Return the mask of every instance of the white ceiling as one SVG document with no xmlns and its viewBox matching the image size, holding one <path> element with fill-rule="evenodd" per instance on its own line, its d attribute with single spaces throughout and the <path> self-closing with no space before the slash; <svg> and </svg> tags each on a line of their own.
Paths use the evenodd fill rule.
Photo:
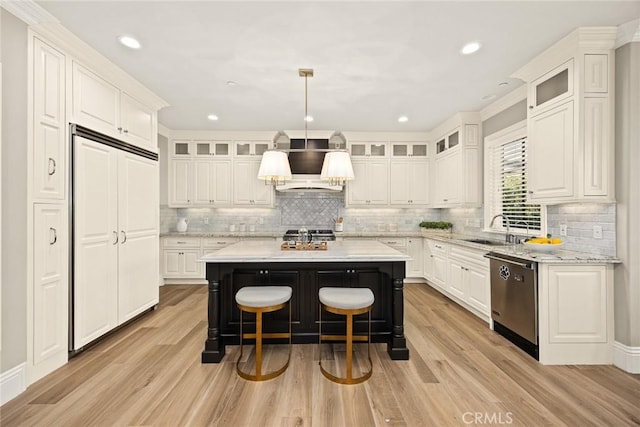
<svg viewBox="0 0 640 427">
<path fill-rule="evenodd" d="M 298 67 L 314 68 L 315 76 L 309 80 L 309 112 L 315 119 L 308 129 L 375 131 L 428 131 L 458 111 L 478 111 L 493 101 L 481 99 L 488 95 L 503 96 L 523 83 L 508 76 L 576 27 L 619 25 L 640 17 L 640 1 L 557 2 L 553 1 L 452 2 L 436 1 L 315 2 L 173 1 L 79 1 L 71 2 L 46 0 L 37 2 L 60 20 L 62 24 L 172 105 L 160 111 L 159 122 L 171 129 L 222 130 L 304 129 L 304 79 L 298 76 Z M 125 33 L 137 37 L 144 47 L 134 52 L 120 45 L 115 38 Z M 468 41 L 481 41 L 481 51 L 465 57 L 458 52 Z M 219 115 L 219 121 L 213 123 L 205 118 L 211 113 Z M 397 123 L 399 115 L 409 116 L 408 123 Z M 229 80 L 237 82 L 235 86 L 226 85 Z"/>
</svg>

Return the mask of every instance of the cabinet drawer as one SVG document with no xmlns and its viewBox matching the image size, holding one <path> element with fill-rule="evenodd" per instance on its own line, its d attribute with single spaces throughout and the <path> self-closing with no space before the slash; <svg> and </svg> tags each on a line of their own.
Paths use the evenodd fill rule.
<svg viewBox="0 0 640 427">
<path fill-rule="evenodd" d="M 406 240 L 405 238 L 378 238 L 377 240 L 380 242 L 397 249 L 405 251 L 407 245 Z"/>
<path fill-rule="evenodd" d="M 436 254 L 438 254 L 442 256 L 447 256 L 448 250 L 448 244 L 439 241 L 431 240 L 427 239 L 427 244 L 431 253 Z"/>
<path fill-rule="evenodd" d="M 200 246 L 201 239 L 197 237 L 167 237 L 163 239 L 163 248 L 199 248 Z"/>
<path fill-rule="evenodd" d="M 206 238 L 202 238 L 202 244 L 203 248 L 213 249 L 217 249 L 225 247 L 234 243 L 238 242 L 239 240 L 238 238 L 230 237 L 210 237 Z"/>
<path fill-rule="evenodd" d="M 488 259 L 484 257 L 484 254 L 488 252 L 485 250 L 476 250 L 460 247 L 461 246 L 452 245 L 449 253 L 450 257 L 454 257 L 467 262 L 471 262 L 478 265 L 482 267 L 489 267 L 489 263 Z"/>
</svg>

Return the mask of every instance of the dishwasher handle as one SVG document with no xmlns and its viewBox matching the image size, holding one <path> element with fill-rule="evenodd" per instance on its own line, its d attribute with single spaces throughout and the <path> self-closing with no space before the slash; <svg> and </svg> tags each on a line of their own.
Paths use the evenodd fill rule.
<svg viewBox="0 0 640 427">
<path fill-rule="evenodd" d="M 519 261 L 512 259 L 504 258 L 499 256 L 494 253 L 488 253 L 483 256 L 486 258 L 496 260 L 503 262 L 508 263 L 519 266 L 525 268 L 534 270 L 533 266 L 534 262 Z"/>
</svg>

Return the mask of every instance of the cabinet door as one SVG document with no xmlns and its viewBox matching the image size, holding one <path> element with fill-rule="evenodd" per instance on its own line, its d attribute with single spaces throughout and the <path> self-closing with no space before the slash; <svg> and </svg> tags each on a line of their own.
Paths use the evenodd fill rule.
<svg viewBox="0 0 640 427">
<path fill-rule="evenodd" d="M 564 64 L 548 72 L 537 79 L 530 83 L 528 98 L 530 115 L 535 115 L 556 104 L 573 96 L 574 92 L 574 77 L 573 58 Z"/>
<path fill-rule="evenodd" d="M 354 161 L 352 163 L 355 179 L 347 183 L 347 200 L 350 205 L 366 205 L 368 198 L 368 188 L 370 184 L 367 178 L 368 169 L 366 161 Z"/>
<path fill-rule="evenodd" d="M 534 201 L 543 202 L 547 199 L 567 198 L 574 195 L 575 148 L 573 100 L 557 107 L 530 118 L 528 131 L 530 142 L 528 146 L 529 162 L 530 198 Z"/>
<path fill-rule="evenodd" d="M 122 323 L 156 304 L 159 299 L 159 235 L 158 231 L 159 211 L 158 186 L 158 162 L 125 152 L 120 152 L 118 163 L 118 221 L 120 232 L 118 260 L 118 322 Z"/>
<path fill-rule="evenodd" d="M 192 201 L 194 205 L 209 205 L 213 203 L 213 191 L 212 186 L 215 185 L 214 172 L 215 167 L 213 162 L 206 160 L 197 160 L 193 162 L 193 197 Z"/>
<path fill-rule="evenodd" d="M 118 205 L 117 190 L 118 154 L 116 149 L 79 137 L 75 137 L 74 176 L 74 273 L 73 281 L 74 293 L 74 349 L 80 348 L 117 326 L 117 308 L 118 252 L 119 234 L 117 213 Z"/>
<path fill-rule="evenodd" d="M 217 161 L 213 163 L 214 168 L 213 172 L 210 176 L 210 182 L 209 187 L 214 205 L 219 206 L 226 206 L 232 204 L 232 173 L 231 162 L 227 161 Z"/>
<path fill-rule="evenodd" d="M 477 309 L 484 314 L 489 315 L 490 313 L 489 307 L 490 303 L 490 283 L 489 272 L 487 268 L 483 268 L 472 264 L 467 264 L 467 270 L 465 271 L 467 278 L 467 293 L 466 300 L 469 304 Z"/>
<path fill-rule="evenodd" d="M 436 160 L 436 176 L 433 183 L 435 188 L 436 199 L 433 203 L 437 206 L 448 206 L 457 204 L 461 202 L 462 178 L 461 158 L 462 152 L 458 150 L 443 155 Z"/>
<path fill-rule="evenodd" d="M 429 202 L 429 164 L 425 161 L 418 161 L 410 163 L 409 168 L 410 173 L 411 195 L 411 205 L 427 205 Z"/>
<path fill-rule="evenodd" d="M 33 335 L 32 356 L 34 371 L 30 373 L 34 379 L 38 379 L 61 366 L 67 362 L 68 338 L 68 301 L 67 258 L 68 254 L 66 220 L 62 206 L 55 205 L 35 204 L 34 209 L 34 235 L 33 272 L 34 276 L 33 289 Z"/>
<path fill-rule="evenodd" d="M 412 260 L 407 262 L 406 273 L 407 277 L 422 277 L 423 273 L 423 247 L 421 238 L 411 238 L 407 240 L 407 254 L 412 257 Z"/>
<path fill-rule="evenodd" d="M 123 92 L 121 95 L 121 126 L 124 139 L 131 143 L 144 148 L 152 150 L 157 150 L 156 138 L 154 134 L 155 114 L 152 109 Z"/>
<path fill-rule="evenodd" d="M 97 130 L 116 137 L 121 137 L 118 128 L 121 128 L 119 119 L 120 97 L 120 93 L 119 89 L 82 66 L 75 62 L 73 64 L 72 111 L 73 117 L 76 122 L 89 128 Z"/>
<path fill-rule="evenodd" d="M 192 164 L 191 160 L 185 159 L 171 159 L 170 163 L 169 178 L 169 206 L 182 206 L 191 204 L 192 172 Z"/>
<path fill-rule="evenodd" d="M 372 205 L 387 205 L 389 199 L 388 192 L 389 188 L 388 169 L 388 164 L 386 160 L 376 160 L 374 161 L 370 161 L 368 167 L 368 172 L 366 176 L 366 182 L 369 187 L 368 191 L 369 195 L 368 199 L 370 200 Z"/>
<path fill-rule="evenodd" d="M 34 167 L 33 171 L 34 199 L 56 199 L 60 200 L 65 198 L 66 144 L 65 93 L 65 56 L 36 38 L 34 44 L 33 108 L 34 120 L 33 138 L 34 142 Z"/>
<path fill-rule="evenodd" d="M 177 278 L 182 277 L 181 263 L 181 259 L 182 249 L 163 249 L 163 256 L 162 271 L 163 277 L 173 278 Z"/>
<path fill-rule="evenodd" d="M 411 171 L 407 168 L 411 168 L 411 162 L 401 161 L 391 161 L 390 166 L 390 204 L 395 205 L 406 205 L 410 204 L 412 195 L 411 192 L 412 185 L 411 180 Z"/>
<path fill-rule="evenodd" d="M 433 254 L 433 272 L 432 276 L 433 282 L 440 286 L 444 288 L 447 286 L 447 275 L 448 261 L 445 257 Z"/>
<path fill-rule="evenodd" d="M 463 266 L 458 260 L 454 259 L 449 259 L 449 267 L 447 280 L 446 285 L 447 290 L 453 295 L 464 301 L 467 290 L 465 276 L 465 271 Z"/>
</svg>

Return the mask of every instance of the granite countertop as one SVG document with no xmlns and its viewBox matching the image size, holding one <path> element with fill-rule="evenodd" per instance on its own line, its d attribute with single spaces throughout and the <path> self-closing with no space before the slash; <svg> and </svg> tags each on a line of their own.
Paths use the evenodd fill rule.
<svg viewBox="0 0 640 427">
<path fill-rule="evenodd" d="M 227 262 L 254 262 L 259 261 L 276 262 L 370 262 L 407 261 L 411 259 L 409 256 L 380 242 L 359 240 L 329 241 L 327 250 L 281 250 L 281 242 L 254 241 L 241 241 L 225 247 L 217 251 L 203 256 L 199 261 L 204 262 L 222 263 Z"/>
<path fill-rule="evenodd" d="M 618 258 L 609 256 L 582 252 L 563 250 L 558 250 L 553 253 L 545 253 L 532 251 L 522 245 L 504 244 L 495 240 L 496 245 L 489 245 L 470 242 L 464 240 L 476 238 L 476 236 L 471 236 L 455 234 L 447 236 L 442 235 L 424 236 L 431 239 L 466 247 L 483 250 L 527 260 L 541 263 L 568 264 L 574 264 L 579 263 L 586 264 L 609 263 L 618 263 L 622 262 Z"/>
<path fill-rule="evenodd" d="M 425 234 L 420 231 L 399 231 L 395 232 L 385 231 L 348 231 L 335 233 L 337 237 L 354 238 L 380 238 L 423 237 L 482 251 L 499 253 L 505 255 L 542 263 L 571 264 L 582 263 L 586 264 L 607 263 L 621 263 L 620 259 L 611 256 L 565 250 L 559 250 L 551 254 L 536 252 L 522 246 L 507 245 L 499 241 L 471 235 L 441 233 Z M 160 233 L 161 237 L 196 237 L 270 238 L 280 239 L 284 232 L 278 231 L 234 232 L 224 231 L 216 232 L 174 232 Z M 477 238 L 494 241 L 496 245 L 490 245 L 471 242 L 465 240 Z M 313 254 L 325 251 L 308 251 Z M 304 254 L 306 260 L 311 256 Z"/>
</svg>

